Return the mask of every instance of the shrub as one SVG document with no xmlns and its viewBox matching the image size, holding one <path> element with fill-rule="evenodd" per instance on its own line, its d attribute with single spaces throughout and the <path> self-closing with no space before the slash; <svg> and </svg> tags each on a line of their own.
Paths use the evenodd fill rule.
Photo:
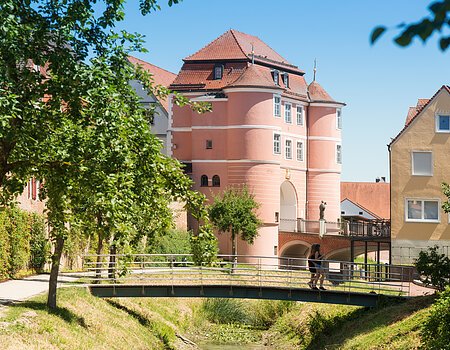
<svg viewBox="0 0 450 350">
<path fill-rule="evenodd" d="M 423 343 L 423 347 L 426 349 L 441 350 L 450 349 L 450 287 L 447 287 L 440 295 L 432 307 L 430 315 L 422 327 L 421 332 L 421 336 Z"/>
<path fill-rule="evenodd" d="M 189 239 L 190 235 L 187 231 L 173 229 L 165 233 L 154 238 L 153 242 L 149 245 L 149 252 L 153 254 L 190 254 L 190 243 Z"/>
<path fill-rule="evenodd" d="M 27 269 L 30 255 L 30 237 L 29 214 L 17 208 L 9 209 L 10 220 L 11 219 L 9 228 L 8 226 L 9 236 L 10 253 L 9 256 L 9 275 L 14 276 L 18 271 Z"/>
<path fill-rule="evenodd" d="M 212 298 L 210 299 L 206 299 L 202 306 L 202 310 L 204 313 L 207 320 L 214 323 L 221 324 L 249 324 L 249 318 L 242 300 L 220 298 L 216 299 Z"/>
<path fill-rule="evenodd" d="M 450 259 L 444 254 L 439 254 L 439 246 L 429 247 L 428 251 L 421 251 L 418 258 L 415 263 L 417 270 L 420 275 L 423 282 L 427 285 L 431 285 L 435 287 L 440 290 L 444 290 L 447 284 L 449 286 L 450 272 Z"/>
<path fill-rule="evenodd" d="M 208 321 L 219 324 L 237 324 L 262 329 L 267 329 L 275 323 L 277 319 L 292 309 L 295 303 L 290 301 L 265 300 L 251 301 L 247 301 L 232 299 L 206 299 L 202 305 L 202 309 Z"/>
<path fill-rule="evenodd" d="M 10 222 L 9 217 L 6 211 L 0 211 L 0 280 L 8 278 L 9 274 L 9 244 L 8 227 L 10 226 Z"/>
<path fill-rule="evenodd" d="M 49 257 L 50 251 L 50 245 L 45 233 L 45 225 L 43 217 L 36 214 L 31 214 L 30 241 L 30 267 L 36 271 L 41 271 L 43 268 Z"/>
<path fill-rule="evenodd" d="M 4 208 L 0 213 L 0 279 L 4 279 L 14 277 L 21 270 L 29 268 L 42 268 L 45 263 L 49 248 L 48 242 L 45 237 L 44 222 L 43 218 L 36 214 L 31 214 L 17 208 Z"/>
<path fill-rule="evenodd" d="M 277 319 L 286 313 L 290 311 L 295 304 L 294 302 L 290 301 L 264 300 L 259 300 L 252 306 L 251 311 L 252 325 L 255 327 L 267 329 L 275 323 Z"/>
</svg>

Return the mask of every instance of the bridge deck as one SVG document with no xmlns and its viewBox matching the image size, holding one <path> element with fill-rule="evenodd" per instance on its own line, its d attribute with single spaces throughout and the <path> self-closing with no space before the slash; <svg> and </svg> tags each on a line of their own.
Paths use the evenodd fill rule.
<svg viewBox="0 0 450 350">
<path fill-rule="evenodd" d="M 271 299 L 369 306 L 375 306 L 383 297 L 400 299 L 409 296 L 410 292 L 409 282 L 404 280 L 405 267 L 380 264 L 361 264 L 342 261 L 322 261 L 320 272 L 326 277 L 325 284 L 326 291 L 308 288 L 312 276 L 307 266 L 308 261 L 304 259 L 251 256 L 239 256 L 236 264 L 229 262 L 235 257 L 219 256 L 217 261 L 213 266 L 195 265 L 190 255 L 168 255 L 154 255 L 114 256 L 107 261 L 106 257 L 89 257 L 85 262 L 86 273 L 85 278 L 93 295 L 101 297 L 204 297 L 227 298 Z"/>
<path fill-rule="evenodd" d="M 211 298 L 234 298 L 257 299 L 284 300 L 338 304 L 343 304 L 368 307 L 376 307 L 381 300 L 392 299 L 400 300 L 406 298 L 399 296 L 389 296 L 373 293 L 367 293 L 349 292 L 330 290 L 324 291 L 320 291 L 302 288 L 290 288 L 260 286 L 262 287 L 250 286 L 198 285 L 117 285 L 113 284 L 111 285 L 90 285 L 89 288 L 92 294 L 99 297 L 177 297 L 188 298 L 192 297 Z"/>
</svg>

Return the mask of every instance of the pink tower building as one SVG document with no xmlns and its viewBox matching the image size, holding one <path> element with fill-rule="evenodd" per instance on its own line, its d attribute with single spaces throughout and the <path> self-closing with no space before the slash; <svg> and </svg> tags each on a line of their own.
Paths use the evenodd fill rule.
<svg viewBox="0 0 450 350">
<path fill-rule="evenodd" d="M 340 178 L 342 157 L 341 142 L 341 108 L 344 104 L 333 100 L 327 92 L 315 81 L 308 86 L 304 78 L 304 72 L 296 66 L 291 64 L 257 37 L 233 30 L 230 30 L 184 60 L 184 64 L 170 88 L 195 101 L 206 101 L 212 104 L 212 112 L 200 115 L 186 107 L 179 107 L 169 102 L 169 132 L 168 139 L 171 155 L 184 163 L 194 182 L 195 189 L 205 194 L 208 198 L 230 186 L 246 184 L 261 205 L 258 214 L 264 223 L 254 244 L 249 246 L 243 242 L 238 243 L 238 253 L 251 255 L 282 256 L 284 248 L 279 244 L 279 233 L 304 231 L 306 220 L 319 221 L 319 206 L 322 200 L 327 203 L 325 220 L 335 222 L 340 219 Z M 222 253 L 231 253 L 229 235 L 219 235 L 219 246 Z M 306 251 L 300 247 L 297 253 L 290 247 L 290 253 L 300 257 Z"/>
</svg>

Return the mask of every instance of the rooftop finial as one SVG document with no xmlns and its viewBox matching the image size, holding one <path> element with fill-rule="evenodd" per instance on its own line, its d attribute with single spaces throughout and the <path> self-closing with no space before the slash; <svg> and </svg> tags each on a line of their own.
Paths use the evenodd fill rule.
<svg viewBox="0 0 450 350">
<path fill-rule="evenodd" d="M 316 79 L 316 74 L 317 70 L 316 65 L 316 59 L 314 59 L 314 63 L 313 74 L 313 81 L 317 80 Z"/>
<path fill-rule="evenodd" d="M 254 63 L 254 47 L 253 43 L 251 44 L 252 48 L 251 54 L 252 60 L 252 66 Z"/>
</svg>

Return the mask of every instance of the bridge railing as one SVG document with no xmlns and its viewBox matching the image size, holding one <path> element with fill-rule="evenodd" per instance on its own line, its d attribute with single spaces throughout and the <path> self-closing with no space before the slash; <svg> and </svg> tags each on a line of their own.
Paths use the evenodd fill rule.
<svg viewBox="0 0 450 350">
<path fill-rule="evenodd" d="M 325 234 L 330 235 L 340 235 L 354 237 L 390 237 L 390 222 L 385 220 L 361 221 L 350 221 L 345 220 L 338 222 L 324 221 L 325 229 Z M 289 232 L 293 232 L 319 234 L 320 230 L 320 221 L 309 220 L 305 220 L 301 218 L 296 219 L 280 219 L 279 226 L 279 231 Z"/>
<path fill-rule="evenodd" d="M 157 285 L 213 285 L 293 288 L 310 288 L 309 284 L 312 274 L 309 269 L 307 259 L 301 258 L 287 258 L 256 256 L 236 256 L 237 262 L 233 263 L 234 256 L 228 255 L 219 255 L 216 263 L 209 266 L 204 264 L 198 265 L 194 263 L 191 255 L 177 254 L 137 254 L 133 255 L 93 255 L 84 257 L 84 277 L 87 283 L 100 284 Z M 408 266 L 395 266 L 383 264 L 373 264 L 355 263 L 343 261 L 323 260 L 319 271 L 325 275 L 324 287 L 329 290 L 409 296 L 410 292 L 410 284 L 404 277 L 407 273 Z"/>
</svg>

